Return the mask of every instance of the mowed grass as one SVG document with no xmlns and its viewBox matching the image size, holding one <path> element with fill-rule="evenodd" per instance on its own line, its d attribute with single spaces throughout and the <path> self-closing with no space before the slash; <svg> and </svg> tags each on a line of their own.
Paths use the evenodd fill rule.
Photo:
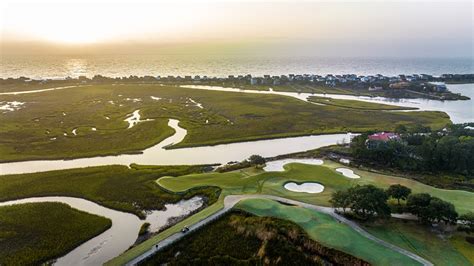
<svg viewBox="0 0 474 266">
<path fill-rule="evenodd" d="M 323 245 L 329 247 L 342 251 L 367 261 L 374 265 L 419 265 L 419 263 L 399 253 L 384 247 L 364 237 L 348 226 L 335 220 L 331 216 L 311 210 L 300 207 L 284 205 L 271 200 L 261 199 L 252 199 L 239 202 L 236 208 L 258 216 L 273 217 L 288 220 L 297 224 L 304 229 L 311 238 Z"/>
<path fill-rule="evenodd" d="M 463 255 L 463 247 L 459 251 L 456 245 L 449 239 L 454 236 L 439 236 L 437 232 L 432 231 L 429 227 L 423 226 L 413 221 L 404 221 L 397 219 L 391 219 L 380 224 L 368 224 L 363 226 L 367 231 L 377 237 L 427 259 L 433 262 L 437 265 L 464 265 L 468 266 L 473 264 L 472 256 L 474 252 L 474 246 L 466 241 L 461 239 L 464 245 L 470 245 L 471 261 Z M 455 232 L 456 237 L 459 233 Z"/>
<path fill-rule="evenodd" d="M 18 205 L 0 207 L 0 265 L 39 265 L 49 260 L 62 256 L 84 242 L 108 229 L 111 225 L 111 220 L 101 217 L 74 209 L 65 204 L 59 203 L 30 203 Z"/>
<path fill-rule="evenodd" d="M 155 184 L 155 180 L 161 176 L 172 175 L 176 176 L 203 171 L 203 166 L 159 166 L 155 167 L 135 166 L 131 168 L 116 165 L 55 171 L 27 174 L 0 176 L 0 201 L 39 196 L 67 196 L 84 198 L 98 203 L 107 207 L 132 213 L 142 217 L 144 210 L 162 209 L 165 203 L 176 202 L 184 198 L 189 198 L 197 194 L 201 194 L 208 197 L 211 202 L 217 200 L 219 189 L 201 187 L 180 194 L 168 193 Z"/>
<path fill-rule="evenodd" d="M 421 124 L 435 128 L 441 128 L 450 122 L 449 117 L 443 112 L 384 112 L 368 110 L 357 110 L 332 106 L 320 106 L 289 97 L 274 95 L 262 95 L 187 89 L 174 86 L 149 85 L 145 84 L 127 85 L 101 85 L 83 86 L 61 90 L 30 94 L 0 96 L 0 101 L 18 101 L 26 103 L 20 110 L 2 113 L 0 117 L 0 158 L 1 162 L 21 160 L 70 158 L 127 153 L 135 153 L 156 144 L 174 132 L 166 125 L 169 118 L 180 119 L 180 125 L 189 131 L 184 141 L 174 147 L 186 147 L 271 138 L 344 132 L 358 132 L 370 130 L 391 130 L 400 124 L 410 125 Z M 140 110 L 141 119 L 154 119 L 151 121 L 143 122 L 129 129 L 124 119 L 135 110 Z M 201 104 L 203 109 L 191 102 L 191 99 Z M 77 128 L 76 136 L 71 132 Z M 162 98 L 154 100 L 150 96 Z"/>
<path fill-rule="evenodd" d="M 427 193 L 453 203 L 459 213 L 465 213 L 469 211 L 474 211 L 474 193 L 457 190 L 450 190 L 440 189 L 412 180 L 394 176 L 390 176 L 366 172 L 353 169 L 362 178 L 356 179 L 350 179 L 335 171 L 335 168 L 342 166 L 334 163 L 326 162 L 323 166 L 308 165 L 296 163 L 286 164 L 284 172 L 263 172 L 249 175 L 244 171 L 239 171 L 224 173 L 212 173 L 194 174 L 177 177 L 163 177 L 157 180 L 158 184 L 171 191 L 185 191 L 193 187 L 208 186 L 213 185 L 222 188 L 226 193 L 237 194 L 247 194 L 256 193 L 276 195 L 310 203 L 318 205 L 329 206 L 329 201 L 332 193 L 336 191 L 345 189 L 358 184 L 371 184 L 385 189 L 394 184 L 401 184 L 411 188 L 414 193 Z M 306 182 L 317 182 L 325 186 L 323 193 L 313 194 L 293 192 L 284 189 L 283 185 L 289 181 L 294 181 L 299 183 Z"/>
</svg>

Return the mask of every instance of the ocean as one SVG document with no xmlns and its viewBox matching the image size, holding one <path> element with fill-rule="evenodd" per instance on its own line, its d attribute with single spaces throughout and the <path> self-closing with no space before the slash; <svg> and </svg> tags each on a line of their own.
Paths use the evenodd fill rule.
<svg viewBox="0 0 474 266">
<path fill-rule="evenodd" d="M 284 56 L 273 57 L 265 56 L 213 56 L 201 57 L 178 55 L 105 55 L 83 56 L 64 56 L 52 55 L 10 56 L 0 56 L 0 77 L 3 78 L 23 76 L 33 78 L 53 78 L 76 77 L 82 75 L 91 77 L 97 74 L 114 77 L 135 75 L 139 76 L 148 75 L 156 76 L 179 75 L 203 75 L 221 77 L 225 77 L 229 75 L 250 74 L 257 76 L 263 75 L 302 74 L 354 74 L 363 75 L 380 74 L 387 75 L 410 74 L 429 74 L 437 76 L 446 73 L 464 74 L 469 73 L 474 73 L 474 58 L 347 58 L 296 57 Z"/>
</svg>

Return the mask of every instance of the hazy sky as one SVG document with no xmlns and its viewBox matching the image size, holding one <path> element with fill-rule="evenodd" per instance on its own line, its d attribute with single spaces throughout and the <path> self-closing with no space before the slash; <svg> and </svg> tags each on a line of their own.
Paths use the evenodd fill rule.
<svg viewBox="0 0 474 266">
<path fill-rule="evenodd" d="M 147 1 L 44 1 L 0 0 L 0 22 L 2 54 L 29 53 L 229 53 L 264 53 L 327 56 L 407 56 L 430 57 L 473 57 L 473 5 L 471 1 L 322 1 Z"/>
</svg>

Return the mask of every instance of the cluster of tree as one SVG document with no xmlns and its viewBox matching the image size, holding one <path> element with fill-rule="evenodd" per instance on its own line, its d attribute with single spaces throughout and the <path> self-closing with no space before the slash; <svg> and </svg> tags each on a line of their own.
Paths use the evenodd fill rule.
<svg viewBox="0 0 474 266">
<path fill-rule="evenodd" d="M 426 193 L 421 193 L 419 194 L 413 194 L 408 197 L 406 205 L 406 210 L 417 216 L 422 223 L 430 224 L 435 223 L 443 222 L 446 224 L 455 224 L 457 220 L 458 215 L 453 204 L 432 196 Z"/>
<path fill-rule="evenodd" d="M 372 185 L 366 185 L 362 186 L 358 185 L 345 190 L 334 192 L 330 201 L 335 208 L 342 208 L 345 213 L 347 209 L 350 209 L 355 216 L 359 219 L 366 220 L 377 218 L 384 218 L 390 216 L 390 209 L 387 203 L 388 197 L 387 193 L 383 190 Z"/>
<path fill-rule="evenodd" d="M 463 231 L 469 234 L 472 233 L 474 233 L 474 212 L 470 212 L 460 216 L 459 219 L 461 221 L 461 225 L 459 226 L 459 230 L 462 231 Z"/>
<path fill-rule="evenodd" d="M 411 189 L 399 184 L 390 186 L 386 191 L 372 185 L 356 186 L 348 189 L 334 192 L 330 201 L 335 208 L 342 208 L 344 212 L 349 209 L 355 217 L 359 219 L 366 220 L 377 218 L 385 218 L 390 216 L 391 210 L 387 202 L 389 198 L 395 198 L 400 206 L 400 200 L 406 200 L 406 204 L 405 211 L 410 212 L 418 217 L 420 222 L 429 224 L 443 222 L 446 224 L 451 223 L 456 223 L 458 215 L 453 204 L 432 196 L 426 193 L 415 194 L 411 194 Z M 474 215 L 463 217 L 471 221 L 471 230 L 474 223 Z"/>
<path fill-rule="evenodd" d="M 418 127 L 414 130 L 409 130 L 402 126 L 397 127 L 397 131 L 401 134 L 402 141 L 395 140 L 384 142 L 380 142 L 381 145 L 367 145 L 368 134 L 363 134 L 353 139 L 351 146 L 351 151 L 355 159 L 368 163 L 374 163 L 386 167 L 396 168 L 401 170 L 429 172 L 433 173 L 442 172 L 447 172 L 462 175 L 468 178 L 474 178 L 474 136 L 474 132 L 471 128 L 474 124 L 459 124 L 448 126 L 445 130 L 439 131 L 430 131 L 428 128 Z"/>
<path fill-rule="evenodd" d="M 217 172 L 227 172 L 250 167 L 258 167 L 263 165 L 266 163 L 266 159 L 263 157 L 259 155 L 251 155 L 249 158 L 240 162 L 229 162 L 228 164 L 221 166 L 216 169 Z"/>
</svg>

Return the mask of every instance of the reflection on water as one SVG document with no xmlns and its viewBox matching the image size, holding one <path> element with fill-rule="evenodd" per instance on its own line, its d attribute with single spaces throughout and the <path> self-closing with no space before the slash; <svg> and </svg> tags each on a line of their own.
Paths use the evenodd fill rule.
<svg viewBox="0 0 474 266">
<path fill-rule="evenodd" d="M 2 56 L 2 66 L 0 70 L 0 77 L 6 78 L 23 76 L 37 78 L 74 76 L 82 74 L 91 77 L 98 74 L 111 77 L 135 75 L 139 76 L 150 75 L 154 76 L 179 75 L 202 75 L 223 77 L 242 74 L 263 75 L 314 74 L 340 74 L 353 73 L 359 75 L 373 75 L 379 73 L 385 75 L 390 75 L 423 73 L 435 75 L 440 75 L 446 73 L 472 73 L 472 62 L 471 58 L 397 58 L 335 58 L 303 56 L 268 56 L 264 55 L 254 56 L 240 55 L 236 56 L 219 54 L 204 56 L 191 56 L 187 54 L 177 54 L 169 55 L 163 54 L 107 55 L 98 55 L 65 56 L 57 55 L 30 56 L 8 55 Z"/>
<path fill-rule="evenodd" d="M 87 76 L 91 74 L 87 72 L 87 65 L 88 61 L 86 59 L 82 58 L 71 58 L 66 60 L 64 65 L 66 69 L 65 71 L 67 72 L 70 77 L 76 78 L 80 76 Z"/>
</svg>

